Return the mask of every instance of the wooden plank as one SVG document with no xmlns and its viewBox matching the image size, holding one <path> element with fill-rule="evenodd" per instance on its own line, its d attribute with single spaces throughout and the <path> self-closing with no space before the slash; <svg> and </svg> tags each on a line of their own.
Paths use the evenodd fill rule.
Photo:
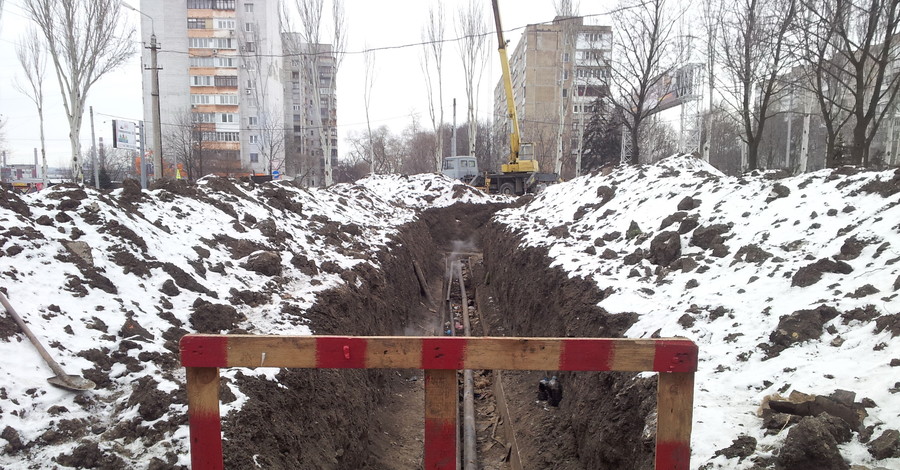
<svg viewBox="0 0 900 470">
<path fill-rule="evenodd" d="M 427 369 L 425 373 L 425 469 L 432 470 L 452 470 L 456 467 L 458 387 L 456 370 L 449 370 Z"/>
<path fill-rule="evenodd" d="M 398 342 L 399 337 L 373 337 L 369 339 L 369 345 L 367 351 L 367 364 L 380 364 L 381 367 L 387 368 L 410 369 L 421 369 L 421 363 L 423 354 L 422 347 L 422 338 L 412 337 L 403 337 Z"/>
<path fill-rule="evenodd" d="M 465 356 L 464 369 L 542 370 L 558 370 L 560 366 L 560 359 L 562 347 L 561 340 L 549 338 L 497 338 L 479 337 L 477 338 L 468 338 L 468 345 Z"/>
<path fill-rule="evenodd" d="M 678 339 L 662 340 L 591 338 L 441 337 L 371 337 L 216 335 L 186 335 L 182 340 L 182 364 L 191 367 L 389 368 L 535 370 L 655 371 L 678 372 L 696 371 L 697 347 L 691 341 Z"/>
<path fill-rule="evenodd" d="M 655 342 L 652 340 L 636 340 L 629 342 L 623 342 L 617 343 L 613 351 L 610 366 L 610 370 L 623 371 L 652 371 L 656 352 Z"/>
<path fill-rule="evenodd" d="M 316 341 L 314 336 L 265 336 L 243 335 L 229 335 L 227 354 L 228 367 L 279 367 L 312 368 L 316 367 Z"/>
<path fill-rule="evenodd" d="M 223 461 L 221 429 L 221 422 L 219 412 L 219 370 L 215 368 L 208 368 L 188 367 L 186 371 L 188 404 L 190 443 L 192 468 L 196 470 L 220 470 L 224 468 Z"/>
<path fill-rule="evenodd" d="M 690 439 L 692 427 L 694 376 L 692 372 L 659 373 L 657 397 L 658 403 L 658 420 L 655 468 L 659 470 L 688 470 L 690 463 Z"/>
</svg>

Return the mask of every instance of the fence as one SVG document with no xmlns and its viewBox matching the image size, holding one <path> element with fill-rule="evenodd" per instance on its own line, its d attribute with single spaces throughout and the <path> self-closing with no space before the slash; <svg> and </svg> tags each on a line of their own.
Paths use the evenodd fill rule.
<svg viewBox="0 0 900 470">
<path fill-rule="evenodd" d="M 454 468 L 456 463 L 457 391 L 457 371 L 461 369 L 659 372 L 657 436 L 655 464 L 658 470 L 685 470 L 689 469 L 694 376 L 697 366 L 698 348 L 692 341 L 681 339 L 508 338 L 494 337 L 369 337 L 214 335 L 190 334 L 181 339 L 181 364 L 186 367 L 192 468 L 196 470 L 218 470 L 223 468 L 221 421 L 219 413 L 219 368 L 232 367 L 327 368 L 378 368 L 421 369 L 425 370 L 425 469 L 445 470 Z"/>
</svg>

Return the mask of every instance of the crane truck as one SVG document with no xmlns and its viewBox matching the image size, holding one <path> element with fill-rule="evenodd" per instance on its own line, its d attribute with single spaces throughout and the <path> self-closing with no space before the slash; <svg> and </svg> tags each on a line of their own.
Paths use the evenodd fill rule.
<svg viewBox="0 0 900 470">
<path fill-rule="evenodd" d="M 498 0 L 492 0 L 493 11 L 498 41 L 498 45 L 510 127 L 509 153 L 506 164 L 501 165 L 501 171 L 478 173 L 475 156 L 457 156 L 445 158 L 443 166 L 443 173 L 449 176 L 463 178 L 470 184 L 487 192 L 496 194 L 517 195 L 536 192 L 544 186 L 557 182 L 560 177 L 555 173 L 540 173 L 538 160 L 535 159 L 533 143 L 522 143 L 512 86 L 512 81 L 507 51 L 500 19 Z"/>
</svg>

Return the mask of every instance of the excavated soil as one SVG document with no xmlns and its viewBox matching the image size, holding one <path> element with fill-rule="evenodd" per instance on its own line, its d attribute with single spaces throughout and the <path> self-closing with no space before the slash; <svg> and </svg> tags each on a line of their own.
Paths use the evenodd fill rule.
<svg viewBox="0 0 900 470">
<path fill-rule="evenodd" d="M 610 315 L 595 306 L 604 294 L 586 280 L 570 279 L 560 270 L 546 268 L 550 261 L 541 250 L 519 248 L 516 234 L 489 222 L 497 206 L 459 205 L 425 212 L 417 221 L 406 226 L 389 253 L 379 256 L 383 270 L 358 270 L 359 287 L 346 287 L 326 292 L 308 314 L 315 334 L 379 335 L 431 334 L 438 306 L 429 303 L 415 278 L 414 261 L 425 273 L 432 299 L 439 298 L 444 256 L 460 246 L 484 250 L 484 263 L 473 268 L 473 287 L 481 302 L 489 334 L 499 336 L 618 336 L 633 323 L 635 314 Z M 240 374 L 236 384 L 250 399 L 242 410 L 226 417 L 224 426 L 226 468 L 252 468 L 257 464 L 270 469 L 320 468 L 411 469 L 422 467 L 423 389 L 421 370 L 281 370 L 278 383 Z M 654 434 L 655 379 L 638 379 L 632 374 L 533 372 L 504 372 L 502 382 L 516 431 L 516 458 L 527 468 L 583 469 L 606 468 L 652 468 Z M 495 418 L 481 427 L 494 426 L 496 438 L 482 444 L 491 460 L 480 464 L 485 468 L 509 468 L 512 448 L 503 436 L 509 427 Z M 537 381 L 546 375 L 558 375 L 564 386 L 564 398 L 558 408 L 536 401 Z"/>
</svg>

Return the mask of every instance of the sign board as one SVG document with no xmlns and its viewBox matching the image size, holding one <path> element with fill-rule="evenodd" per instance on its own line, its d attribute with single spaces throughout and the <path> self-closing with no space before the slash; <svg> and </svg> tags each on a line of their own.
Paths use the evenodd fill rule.
<svg viewBox="0 0 900 470">
<path fill-rule="evenodd" d="M 113 148 L 136 150 L 138 148 L 137 143 L 137 136 L 136 125 L 134 122 L 118 120 L 113 120 Z"/>
<path fill-rule="evenodd" d="M 273 169 L 272 174 L 273 179 L 279 179 L 280 175 L 280 173 L 278 170 L 274 170 Z"/>
</svg>

